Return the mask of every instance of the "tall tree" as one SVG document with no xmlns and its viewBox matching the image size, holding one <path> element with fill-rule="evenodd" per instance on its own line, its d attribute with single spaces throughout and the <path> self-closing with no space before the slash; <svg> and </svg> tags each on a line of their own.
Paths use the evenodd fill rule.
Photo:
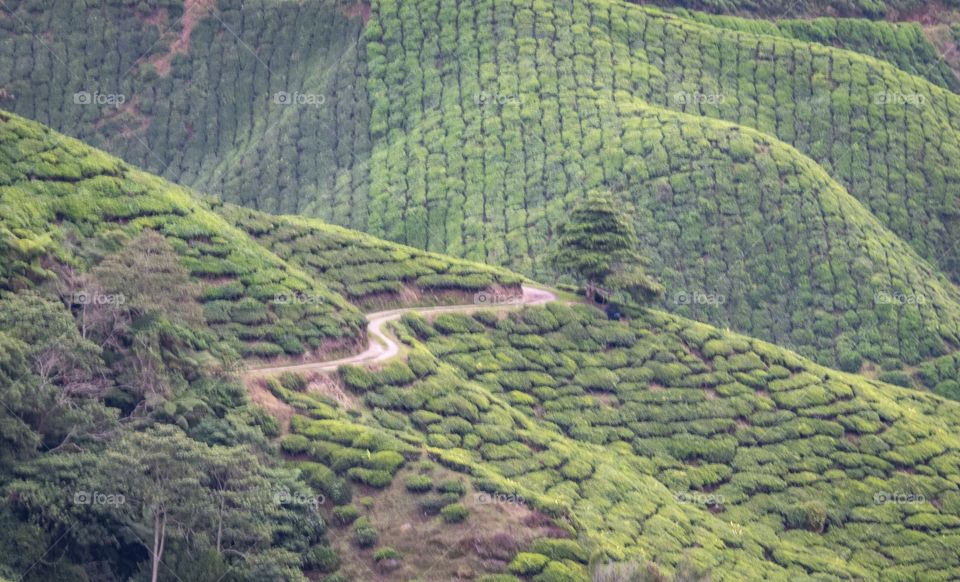
<svg viewBox="0 0 960 582">
<path fill-rule="evenodd" d="M 69 445 L 76 448 L 85 438 L 109 431 L 115 415 L 103 407 L 97 399 L 108 386 L 103 377 L 99 347 L 79 335 L 73 320 L 62 304 L 29 290 L 15 294 L 0 293 L 0 416 L 0 439 L 8 444 L 0 448 L 0 460 L 9 455 L 20 458 L 29 457 L 39 450 L 49 450 Z"/>
<path fill-rule="evenodd" d="M 635 231 L 627 215 L 622 209 L 622 204 L 609 191 L 596 189 L 588 192 L 587 196 L 574 207 L 567 221 L 559 226 L 555 249 L 547 259 L 557 272 L 568 275 L 585 285 L 588 297 L 596 301 L 608 298 L 614 293 L 623 292 L 639 303 L 648 301 L 663 293 L 661 285 L 643 271 L 644 257 L 637 251 L 638 241 Z"/>
<path fill-rule="evenodd" d="M 151 582 L 157 582 L 168 537 L 172 530 L 182 537 L 191 537 L 195 531 L 213 522 L 216 504 L 209 490 L 200 483 L 206 479 L 208 447 L 191 439 L 178 428 L 170 425 L 160 425 L 143 432 L 127 432 L 107 454 L 110 470 L 106 472 L 113 487 L 122 486 L 126 503 L 119 507 L 134 532 L 149 532 L 152 541 L 141 540 L 151 556 Z"/>
<path fill-rule="evenodd" d="M 202 328 L 203 318 L 202 311 L 195 299 L 198 289 L 189 276 L 189 272 L 180 264 L 178 255 L 164 237 L 155 231 L 145 230 L 118 250 L 105 256 L 83 283 L 82 291 L 73 294 L 81 299 L 74 301 L 84 329 L 92 328 L 94 334 L 111 350 L 122 355 L 118 377 L 127 389 L 137 397 L 145 396 L 149 409 L 171 393 L 172 378 L 178 369 L 177 359 L 192 340 L 193 330 Z M 186 331 L 183 326 L 189 326 L 192 331 Z"/>
</svg>

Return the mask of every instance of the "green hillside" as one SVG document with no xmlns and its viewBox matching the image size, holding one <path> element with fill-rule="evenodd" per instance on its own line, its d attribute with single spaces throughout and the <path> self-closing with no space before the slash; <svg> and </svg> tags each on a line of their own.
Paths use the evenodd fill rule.
<svg viewBox="0 0 960 582">
<path fill-rule="evenodd" d="M 0 112 L 0 507 L 0 578 L 15 580 L 145 579 L 152 565 L 164 567 L 163 579 L 202 581 L 306 580 L 336 570 L 357 548 L 341 548 L 342 532 L 327 533 L 338 522 L 333 507 L 348 504 L 353 492 L 341 478 L 339 489 L 328 488 L 330 469 L 278 461 L 291 444 L 274 442 L 286 425 L 251 400 L 236 373 L 246 364 L 275 356 L 321 359 L 360 349 L 366 341 L 360 307 L 472 300 L 474 293 L 512 292 L 523 279 L 505 270 L 429 254 L 312 220 L 278 217 L 202 201 L 193 193 L 136 169 L 104 153 L 16 115 Z M 334 402 L 303 396 L 313 418 L 338 418 L 363 440 L 336 467 L 372 481 L 386 465 L 398 470 L 397 450 L 415 460 L 421 453 L 379 428 L 369 428 Z M 538 526 L 517 523 L 516 551 L 555 533 L 545 515 Z M 380 547 L 383 569 L 400 559 Z M 145 540 L 166 540 L 160 561 L 151 560 L 159 551 Z M 494 571 L 477 558 L 470 562 L 482 572 Z M 352 266 L 332 269 L 322 259 Z M 272 383 L 285 399 L 292 392 Z"/>
<path fill-rule="evenodd" d="M 457 259 L 391 243 L 363 234 L 323 223 L 318 220 L 294 216 L 275 216 L 232 205 L 217 207 L 218 212 L 247 233 L 267 249 L 304 270 L 356 304 L 366 307 L 399 304 L 463 303 L 472 300 L 472 294 L 518 285 L 524 278 L 503 269 Z"/>
<path fill-rule="evenodd" d="M 864 361 L 902 383 L 917 382 L 933 387 L 951 379 L 896 371 L 955 351 L 957 343 L 957 279 L 960 145 L 954 119 L 960 109 L 956 78 L 916 26 L 830 19 L 769 23 L 648 8 L 611 0 L 572 0 L 556 3 L 386 1 L 363 5 L 280 3 L 189 3 L 130 10 L 114 0 L 87 7 L 63 4 L 39 12 L 24 1 L 5 19 L 0 81 L 14 110 L 89 140 L 169 178 L 257 209 L 313 216 L 411 246 L 511 268 L 528 276 L 552 277 L 542 260 L 557 226 L 588 189 L 600 185 L 619 193 L 632 209 L 652 269 L 668 288 L 664 308 L 791 347 L 823 364 L 857 371 Z M 73 93 L 93 90 L 130 96 L 119 107 L 74 104 Z M 132 46 L 119 59 L 104 50 L 69 50 L 91 34 L 104 46 Z M 73 30 L 40 41 L 37 31 L 57 32 L 81 16 L 90 20 L 93 32 Z M 722 303 L 676 300 L 722 296 Z M 42 70 L 42 84 L 25 75 Z M 276 102 L 282 91 L 292 102 Z"/>
<path fill-rule="evenodd" d="M 361 339 L 362 315 L 338 294 L 258 245 L 198 201 L 189 192 L 133 168 L 123 162 L 24 119 L 0 112 L 0 252 L 4 258 L 0 289 L 14 290 L 67 277 L 66 273 L 87 271 L 108 252 L 120 249 L 133 235 L 146 229 L 162 234 L 197 284 L 194 299 L 203 304 L 203 317 L 216 333 L 217 350 L 232 350 L 235 356 L 297 354 L 334 345 L 353 346 Z M 96 284 L 76 277 L 62 287 L 63 296 L 91 291 Z M 283 306 L 275 301 L 276 295 L 309 295 L 316 300 Z"/>
<path fill-rule="evenodd" d="M 500 319 L 489 313 L 437 316 L 431 323 L 418 316 L 405 316 L 403 336 L 416 348 L 404 380 L 394 365 L 371 375 L 351 370 L 342 376 L 347 386 L 361 395 L 372 416 L 407 442 L 424 446 L 441 464 L 471 474 L 473 485 L 492 494 L 522 498 L 545 511 L 567 516 L 593 549 L 620 559 L 650 560 L 670 571 L 686 559 L 716 580 L 859 579 L 905 580 L 920 577 L 947 580 L 958 576 L 957 536 L 960 531 L 958 409 L 955 403 L 821 368 L 776 346 L 654 311 L 628 324 L 609 322 L 593 308 L 549 306 Z M 296 430 L 315 439 L 306 449 L 317 462 L 331 463 L 336 451 L 322 441 L 342 441 L 346 431 L 327 421 L 298 424 Z"/>
<path fill-rule="evenodd" d="M 692 9 L 723 14 L 737 14 L 745 16 L 779 19 L 786 18 L 812 17 L 825 15 L 851 17 L 882 18 L 900 18 L 910 15 L 924 14 L 929 4 L 919 0 L 807 0 L 800 2 L 793 2 L 789 0 L 681 0 L 677 2 L 671 2 L 667 0 L 656 0 L 655 4 L 670 6 L 680 5 Z M 957 7 L 957 2 L 948 0 L 932 7 L 932 11 Z"/>
<path fill-rule="evenodd" d="M 706 23 L 716 27 L 814 42 L 845 49 L 871 56 L 889 62 L 905 72 L 925 78 L 935 84 L 957 92 L 960 87 L 960 80 L 936 48 L 925 36 L 922 26 L 914 22 L 901 23 L 845 18 L 824 18 L 770 21 L 766 20 L 712 15 L 702 12 L 686 10 L 677 10 L 684 18 Z"/>
<path fill-rule="evenodd" d="M 206 193 L 231 192 L 230 199 L 272 211 L 298 212 L 305 200 L 315 199 L 335 188 L 360 189 L 364 176 L 351 173 L 351 165 L 369 149 L 365 87 L 354 80 L 363 75 L 363 63 L 356 58 L 362 20 L 351 5 L 338 2 L 231 2 L 167 0 L 140 2 L 124 0 L 84 3 L 47 3 L 30 0 L 9 2 L 0 21 L 0 87 L 6 90 L 0 105 L 122 157 L 126 161 Z M 123 95 L 120 105 L 106 109 L 96 106 L 96 95 Z M 310 99 L 311 106 L 296 107 L 300 95 Z M 51 31 L 49 38 L 34 37 L 36 31 Z M 74 98 L 75 93 L 85 95 L 93 104 Z"/>
</svg>

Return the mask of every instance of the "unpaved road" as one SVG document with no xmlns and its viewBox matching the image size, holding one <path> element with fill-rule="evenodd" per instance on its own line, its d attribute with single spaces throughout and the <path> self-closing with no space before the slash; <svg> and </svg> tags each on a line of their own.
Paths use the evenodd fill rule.
<svg viewBox="0 0 960 582">
<path fill-rule="evenodd" d="M 522 289 L 522 298 L 503 304 L 476 304 L 427 307 L 416 307 L 402 308 L 366 314 L 369 347 L 364 351 L 355 355 L 334 360 L 263 367 L 249 369 L 245 374 L 245 379 L 249 380 L 283 372 L 321 372 L 336 371 L 341 365 L 372 363 L 384 361 L 397 355 L 400 349 L 397 341 L 384 332 L 384 324 L 397 320 L 406 313 L 416 312 L 421 314 L 454 312 L 459 313 L 469 313 L 484 309 L 504 311 L 513 310 L 532 305 L 542 305 L 553 301 L 557 298 L 551 291 L 524 285 Z"/>
</svg>

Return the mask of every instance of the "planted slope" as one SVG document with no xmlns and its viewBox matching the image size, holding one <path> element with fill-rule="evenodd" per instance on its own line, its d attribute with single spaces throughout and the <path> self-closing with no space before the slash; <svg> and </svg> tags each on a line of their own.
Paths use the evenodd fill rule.
<svg viewBox="0 0 960 582">
<path fill-rule="evenodd" d="M 363 13 L 362 6 L 331 1 L 309 2 L 172 0 L 139 4 L 118 0 L 91 3 L 58 3 L 40 8 L 32 1 L 9 2 L 7 18 L 0 18 L 0 105 L 114 154 L 139 167 L 207 193 L 223 192 L 232 200 L 273 212 L 297 212 L 305 201 L 328 197 L 330 192 L 362 190 L 363 174 L 351 170 L 369 149 L 367 110 L 362 64 L 356 57 Z M 340 223 L 349 223 L 350 204 L 327 207 Z"/>
<path fill-rule="evenodd" d="M 923 257 L 955 277 L 958 269 L 957 172 L 960 147 L 955 129 L 959 97 L 906 72 L 928 75 L 949 87 L 955 80 L 915 27 L 864 22 L 786 21 L 778 25 L 674 14 L 609 0 L 581 0 L 531 5 L 423 0 L 415 4 L 373 3 L 365 29 L 366 10 L 290 3 L 216 4 L 175 2 L 149 13 L 125 11 L 118 2 L 91 9 L 62 4 L 45 11 L 33 11 L 23 2 L 7 20 L 0 80 L 8 107 L 120 154 L 126 159 L 202 190 L 269 211 L 306 213 L 407 244 L 531 269 L 524 242 L 552 234 L 537 208 L 539 202 L 580 190 L 599 179 L 597 163 L 588 160 L 601 149 L 607 165 L 624 153 L 607 143 L 620 122 L 614 113 L 595 114 L 581 99 L 615 102 L 640 97 L 649 103 L 752 126 L 791 144 L 815 160 Z M 120 107 L 74 104 L 77 91 L 123 94 L 126 100 Z M 906 70 L 864 55 L 806 41 L 833 42 L 895 62 Z M 119 51 L 76 50 L 90 36 Z M 65 24 L 83 18 L 93 21 L 90 30 L 71 30 Z M 395 160 L 384 157 L 398 140 L 405 144 Z M 502 246 L 494 232 L 500 227 L 510 234 Z M 383 199 L 405 198 L 399 211 Z M 605 171 L 601 179 L 616 186 L 616 178 Z M 370 149 L 380 152 L 371 166 Z"/>
<path fill-rule="evenodd" d="M 356 304 L 369 305 L 424 303 L 451 300 L 457 303 L 467 303 L 473 300 L 492 303 L 498 299 L 497 293 L 507 296 L 515 292 L 523 278 L 504 269 L 452 258 L 389 242 L 312 219 L 295 216 L 275 216 L 232 205 L 225 205 L 217 209 L 220 214 L 255 238 L 257 242 L 284 259 L 300 267 Z M 495 288 L 499 291 L 492 294 L 486 291 Z"/>
<path fill-rule="evenodd" d="M 890 22 L 851 18 L 824 18 L 770 21 L 757 19 L 713 15 L 701 12 L 683 10 L 678 12 L 685 18 L 723 28 L 767 35 L 780 36 L 837 47 L 871 56 L 889 62 L 905 72 L 922 77 L 937 85 L 956 92 L 960 87 L 960 80 L 945 58 L 931 42 L 925 37 L 923 28 L 917 22 Z"/>
<path fill-rule="evenodd" d="M 225 344 L 242 355 L 276 355 L 285 352 L 296 354 L 332 343 L 354 344 L 360 340 L 363 319 L 358 310 L 333 291 L 266 250 L 194 199 L 188 191 L 135 169 L 114 158 L 34 123 L 7 113 L 0 113 L 0 245 L 4 259 L 0 288 L 16 290 L 52 278 L 57 265 L 68 265 L 82 272 L 92 267 L 98 246 L 109 248 L 111 239 L 149 229 L 161 233 L 181 257 L 192 278 L 201 285 L 204 317 Z M 313 302 L 284 305 L 275 302 L 276 294 L 310 294 Z"/>
<path fill-rule="evenodd" d="M 172 59 L 169 75 L 137 66 L 120 83 L 107 59 L 90 57 L 102 85 L 121 85 L 132 95 L 149 94 L 170 111 L 147 124 L 110 124 L 114 109 L 77 108 L 107 139 L 140 137 L 155 151 L 146 164 L 204 160 L 197 171 L 176 163 L 168 173 L 249 205 L 307 213 L 417 247 L 550 276 L 541 260 L 555 229 L 586 190 L 599 184 L 623 192 L 636 206 L 638 226 L 669 290 L 667 307 L 792 346 L 820 362 L 855 369 L 863 358 L 891 369 L 899 361 L 917 363 L 956 348 L 955 293 L 935 272 L 955 270 L 960 149 L 954 128 L 959 97 L 877 59 L 782 36 L 818 37 L 817 25 L 783 24 L 779 36 L 701 23 L 657 10 L 603 0 L 581 0 L 529 6 L 504 2 L 376 2 L 356 50 L 342 46 L 347 28 L 315 28 L 310 10 L 295 3 L 252 5 L 244 18 L 230 2 L 198 14 L 186 52 Z M 35 30 L 57 30 L 74 8 L 58 8 L 47 18 L 22 10 L 6 24 L 13 29 L 6 75 L 22 90 L 14 105 L 44 116 L 45 107 L 56 108 L 63 124 L 74 111 L 68 84 L 40 93 L 18 73 L 50 55 L 22 24 L 33 21 Z M 920 262 L 864 212 L 821 193 L 824 177 L 796 151 L 807 154 L 885 226 L 928 260 Z M 696 122 L 693 116 L 720 118 L 757 129 L 773 137 L 730 141 L 723 126 Z M 272 92 L 286 88 L 325 97 L 323 105 L 272 103 Z M 724 297 L 722 305 L 674 301 L 681 295 Z M 872 25 L 864 25 L 883 47 L 895 47 Z M 282 29 L 296 39 L 294 45 L 278 41 Z M 694 201 L 704 191 L 711 202 L 699 209 Z M 681 110 L 692 117 L 669 117 L 663 109 Z M 229 47 L 241 56 L 224 65 Z M 60 76 L 74 68 L 51 63 Z M 166 98 L 192 91 L 197 99 Z M 274 75 L 274 61 L 290 71 Z M 337 82 L 335 92 L 316 75 Z M 230 31 L 261 56 L 256 59 Z M 327 4 L 314 12 L 341 11 Z M 85 51 L 63 51 L 65 60 Z M 223 73 L 213 86 L 210 71 Z"/>
<path fill-rule="evenodd" d="M 596 309 L 554 306 L 531 308 L 502 320 L 491 314 L 438 316 L 430 323 L 417 316 L 406 316 L 404 337 L 415 347 L 405 375 L 394 369 L 368 377 L 345 375 L 347 384 L 363 394 L 364 403 L 407 440 L 421 439 L 442 463 L 470 473 L 481 489 L 521 496 L 540 509 L 566 514 L 588 540 L 621 559 L 646 559 L 673 569 L 685 557 L 718 580 L 777 580 L 823 576 L 869 579 L 950 579 L 960 575 L 960 444 L 956 403 L 822 368 L 781 348 L 656 311 L 627 324 L 607 321 Z"/>
</svg>

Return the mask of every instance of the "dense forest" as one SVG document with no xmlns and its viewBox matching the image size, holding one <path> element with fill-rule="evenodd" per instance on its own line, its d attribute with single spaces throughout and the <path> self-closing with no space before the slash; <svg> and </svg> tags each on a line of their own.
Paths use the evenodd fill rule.
<svg viewBox="0 0 960 582">
<path fill-rule="evenodd" d="M 0 14 L 0 582 L 213 582 L 266 581 L 685 582 L 715 580 L 960 580 L 960 135 L 960 4 L 906 0 L 717 1 L 535 0 L 6 0 Z"/>
</svg>

